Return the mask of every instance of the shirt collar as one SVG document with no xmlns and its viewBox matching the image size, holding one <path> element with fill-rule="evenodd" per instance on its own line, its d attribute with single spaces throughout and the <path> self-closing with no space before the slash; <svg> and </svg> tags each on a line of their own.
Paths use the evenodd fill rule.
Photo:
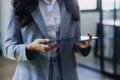
<svg viewBox="0 0 120 80">
<path fill-rule="evenodd" d="M 50 2 L 46 0 L 44 0 L 45 3 L 50 4 L 55 4 L 53 3 L 57 0 L 52 0 L 52 2 Z"/>
</svg>

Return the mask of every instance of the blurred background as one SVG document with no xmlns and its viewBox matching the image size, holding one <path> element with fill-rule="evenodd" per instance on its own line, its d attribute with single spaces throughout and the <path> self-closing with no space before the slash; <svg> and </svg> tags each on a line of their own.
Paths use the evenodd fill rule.
<svg viewBox="0 0 120 80">
<path fill-rule="evenodd" d="M 77 69 L 79 78 L 79 80 L 116 80 L 120 79 L 120 0 L 77 0 L 79 1 L 81 16 L 81 31 L 82 35 L 87 35 L 88 31 L 89 32 L 94 36 L 98 36 L 100 38 L 97 40 L 95 40 L 91 42 L 92 48 L 91 53 L 86 57 L 82 57 L 77 54 L 76 53 L 76 58 L 78 65 Z M 10 0 L 0 0 L 0 80 L 12 80 L 12 77 L 14 73 L 17 63 L 17 61 L 15 61 L 4 58 L 2 54 L 4 53 L 4 43 L 5 28 L 7 16 L 7 14 L 9 14 L 8 10 L 10 2 Z"/>
</svg>

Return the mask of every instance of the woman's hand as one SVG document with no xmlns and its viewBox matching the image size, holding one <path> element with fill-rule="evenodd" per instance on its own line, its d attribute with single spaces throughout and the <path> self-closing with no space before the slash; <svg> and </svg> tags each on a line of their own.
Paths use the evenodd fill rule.
<svg viewBox="0 0 120 80">
<path fill-rule="evenodd" d="M 77 45 L 81 48 L 88 48 L 90 44 L 92 36 L 89 32 L 88 34 L 89 38 L 89 40 L 81 42 L 74 43 Z"/>
<path fill-rule="evenodd" d="M 56 46 L 53 46 L 49 45 L 51 46 L 45 44 L 49 42 L 49 39 L 37 39 L 35 40 L 31 43 L 26 46 L 26 49 L 29 50 L 35 50 L 43 52 L 47 52 L 53 49 L 59 47 L 55 45 Z"/>
</svg>

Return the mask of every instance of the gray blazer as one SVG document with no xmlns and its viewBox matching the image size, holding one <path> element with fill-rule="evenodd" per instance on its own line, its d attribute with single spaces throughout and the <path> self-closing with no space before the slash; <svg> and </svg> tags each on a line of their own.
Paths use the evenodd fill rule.
<svg viewBox="0 0 120 80">
<path fill-rule="evenodd" d="M 12 7 L 10 8 L 9 17 L 7 23 L 7 32 L 5 40 L 5 49 L 6 51 L 5 56 L 10 59 L 17 60 L 18 62 L 18 64 L 14 75 L 13 80 L 48 80 L 49 71 L 50 53 L 51 52 L 45 53 L 40 52 L 36 51 L 30 53 L 33 54 L 34 54 L 34 58 L 32 60 L 28 60 L 26 54 L 26 45 L 30 43 L 36 39 L 41 39 L 46 38 L 48 37 L 48 33 L 47 35 L 45 24 L 40 11 L 41 10 L 37 9 L 33 12 L 31 14 L 33 18 L 33 21 L 25 27 L 23 28 L 19 28 L 17 21 L 14 15 L 14 11 Z M 76 63 L 75 58 L 73 52 L 74 54 L 75 48 L 74 50 L 74 45 L 70 44 L 65 44 L 60 46 L 60 52 L 59 50 L 60 56 L 60 64 L 62 76 L 62 80 L 78 80 L 76 70 Z M 59 38 L 68 38 L 78 36 L 80 36 L 80 22 L 78 21 L 76 22 L 71 19 L 71 14 L 67 12 L 67 11 L 63 2 L 59 2 L 60 4 L 60 17 L 61 15 L 60 31 Z"/>
</svg>

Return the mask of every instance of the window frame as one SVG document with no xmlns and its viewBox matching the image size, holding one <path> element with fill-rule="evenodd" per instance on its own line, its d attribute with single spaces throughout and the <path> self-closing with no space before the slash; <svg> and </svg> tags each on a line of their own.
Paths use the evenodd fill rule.
<svg viewBox="0 0 120 80">
<path fill-rule="evenodd" d="M 102 6 L 98 3 L 101 3 L 101 0 L 95 0 L 97 1 L 96 4 L 96 9 L 94 9 L 82 10 L 80 9 L 81 12 L 91 12 L 96 11 L 100 11 L 101 7 Z M 114 11 L 114 9 L 109 9 L 111 10 L 107 10 L 110 11 Z M 120 10 L 120 9 L 116 9 L 116 10 Z M 105 11 L 106 11 L 106 10 L 105 9 Z"/>
<path fill-rule="evenodd" d="M 98 11 L 99 10 L 99 6 L 101 5 L 98 4 L 100 0 L 96 0 L 96 9 L 92 9 L 82 10 L 80 9 L 81 12 L 89 12 Z"/>
<path fill-rule="evenodd" d="M 101 7 L 101 6 L 102 5 L 98 4 L 102 2 L 100 0 L 97 0 L 97 10 L 100 11 Z M 113 9 L 105 10 L 102 11 L 110 11 L 110 12 L 114 11 L 114 7 Z M 116 9 L 116 10 L 120 10 L 120 9 Z"/>
</svg>

